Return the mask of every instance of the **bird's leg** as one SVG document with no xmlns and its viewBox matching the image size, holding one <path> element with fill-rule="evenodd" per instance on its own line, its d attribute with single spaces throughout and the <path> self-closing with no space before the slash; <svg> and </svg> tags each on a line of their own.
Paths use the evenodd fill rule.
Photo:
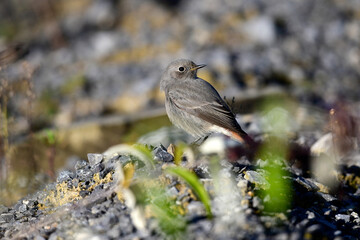
<svg viewBox="0 0 360 240">
<path fill-rule="evenodd" d="M 209 134 L 206 135 L 201 137 L 192 142 L 192 144 L 196 145 L 200 145 L 211 135 Z"/>
</svg>

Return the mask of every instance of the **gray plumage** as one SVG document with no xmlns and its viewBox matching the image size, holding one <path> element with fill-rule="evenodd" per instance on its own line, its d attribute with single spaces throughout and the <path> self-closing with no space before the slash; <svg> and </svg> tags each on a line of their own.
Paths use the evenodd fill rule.
<svg viewBox="0 0 360 240">
<path fill-rule="evenodd" d="M 240 136 L 240 138 L 248 138 L 247 134 L 242 130 L 230 108 L 220 96 L 214 87 L 203 79 L 197 77 L 197 70 L 206 65 L 197 65 L 192 61 L 184 59 L 179 59 L 169 64 L 162 76 L 160 84 L 160 89 L 164 91 L 166 96 L 165 104 L 167 113 L 169 118 L 174 125 L 183 129 L 187 132 L 196 137 L 202 137 L 212 132 L 220 132 L 235 138 L 234 134 Z"/>
</svg>

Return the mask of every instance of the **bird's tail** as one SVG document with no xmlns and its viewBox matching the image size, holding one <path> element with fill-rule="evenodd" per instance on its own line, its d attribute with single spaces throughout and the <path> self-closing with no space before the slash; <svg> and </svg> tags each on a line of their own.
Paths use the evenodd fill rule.
<svg viewBox="0 0 360 240">
<path fill-rule="evenodd" d="M 254 147 L 256 146 L 256 142 L 246 133 L 244 131 L 240 132 L 236 132 L 232 131 L 230 133 L 230 137 L 239 142 L 248 145 L 250 147 Z"/>
</svg>

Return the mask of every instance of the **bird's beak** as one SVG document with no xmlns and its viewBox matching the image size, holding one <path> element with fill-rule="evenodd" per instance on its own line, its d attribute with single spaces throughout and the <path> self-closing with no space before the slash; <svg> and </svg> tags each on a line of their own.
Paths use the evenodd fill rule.
<svg viewBox="0 0 360 240">
<path fill-rule="evenodd" d="M 194 71 L 204 67 L 207 65 L 203 64 L 199 64 L 201 65 L 196 65 L 196 66 L 190 69 L 190 71 Z"/>
</svg>

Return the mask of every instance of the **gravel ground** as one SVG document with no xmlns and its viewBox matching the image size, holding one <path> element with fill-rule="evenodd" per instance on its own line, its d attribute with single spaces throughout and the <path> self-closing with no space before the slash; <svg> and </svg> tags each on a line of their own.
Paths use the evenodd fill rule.
<svg viewBox="0 0 360 240">
<path fill-rule="evenodd" d="M 10 208 L 1 206 L 0 221 L 0 236 L 7 239 L 172 239 L 348 239 L 357 239 L 360 233 L 360 166 L 350 164 L 338 164 L 331 170 L 332 182 L 320 183 L 317 177 L 309 177 L 307 171 L 271 150 L 251 160 L 240 152 L 243 146 L 234 144 L 231 140 L 214 136 L 199 146 L 193 146 L 192 151 L 187 150 L 178 163 L 182 168 L 189 169 L 196 174 L 210 196 L 213 217 L 209 217 L 195 190 L 182 179 L 169 174 L 166 169 L 175 165 L 173 151 L 170 146 L 167 150 L 164 146 L 148 147 L 155 165 L 150 168 L 138 153 L 123 154 L 132 147 L 114 146 L 103 154 L 88 154 L 88 161 L 82 160 L 76 162 L 74 169 L 61 171 L 56 182 L 48 185 L 45 189 L 23 199 Z M 302 161 L 311 154 L 309 148 L 302 144 L 295 144 L 288 150 L 298 159 Z M 227 154 L 204 154 L 214 149 L 214 143 L 219 144 L 221 140 Z M 269 142 L 263 134 L 263 143 L 276 141 L 276 137 Z M 234 151 L 238 154 L 235 161 L 228 158 L 234 159 Z M 303 154 L 299 155 L 299 149 L 303 149 Z M 327 165 L 330 157 L 326 157 Z"/>
</svg>

